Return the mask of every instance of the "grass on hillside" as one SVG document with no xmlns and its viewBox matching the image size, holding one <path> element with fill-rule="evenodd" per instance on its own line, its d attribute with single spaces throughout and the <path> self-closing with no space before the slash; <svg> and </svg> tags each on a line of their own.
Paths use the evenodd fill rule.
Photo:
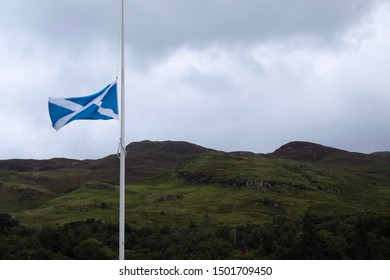
<svg viewBox="0 0 390 280">
<path fill-rule="evenodd" d="M 126 185 L 126 222 L 139 227 L 168 225 L 174 227 L 187 226 L 190 221 L 229 225 L 262 224 L 268 222 L 275 216 L 284 215 L 299 219 L 310 209 L 326 213 L 352 213 L 368 211 L 388 211 L 390 204 L 390 191 L 386 179 L 386 174 L 376 173 L 371 177 L 367 178 L 353 172 L 337 169 L 314 163 L 305 163 L 279 159 L 271 159 L 256 155 L 241 155 L 218 152 L 210 152 L 188 160 L 178 166 L 177 170 L 165 171 L 141 184 Z M 119 192 L 118 187 L 102 182 L 98 171 L 61 169 L 51 171 L 19 173 L 14 171 L 1 171 L 0 192 L 1 212 L 11 212 L 23 223 L 36 226 L 61 224 L 93 218 L 114 223 L 118 222 L 118 202 Z M 235 180 L 274 180 L 293 187 L 266 188 L 233 187 Z M 201 183 L 193 183 L 180 179 L 176 176 L 184 173 L 194 174 L 207 177 L 210 181 Z M 36 199 L 28 200 L 21 199 L 19 190 L 30 189 L 40 192 Z M 341 189 L 341 193 L 333 193 L 328 190 L 333 186 Z M 382 179 L 381 184 L 374 184 L 372 179 L 376 176 Z M 91 178 L 97 178 L 95 184 Z"/>
<path fill-rule="evenodd" d="M 265 193 L 247 188 L 239 188 L 225 187 L 217 184 L 201 185 L 194 185 L 186 184 L 179 180 L 153 185 L 127 185 L 126 190 L 126 222 L 136 227 L 148 227 L 168 225 L 174 228 L 186 227 L 192 221 L 199 223 L 223 224 L 232 226 L 250 224 L 262 224 L 270 221 L 276 215 L 286 215 L 299 220 L 309 208 L 322 212 L 357 212 L 376 199 L 376 203 L 372 205 L 374 209 L 385 207 L 385 200 L 372 197 L 367 197 L 368 202 L 360 200 L 347 200 L 337 195 L 298 190 L 286 190 L 272 191 Z M 119 192 L 117 187 L 110 186 L 105 189 L 94 189 L 87 185 L 74 191 L 44 203 L 38 208 L 14 213 L 17 219 L 26 224 L 39 226 L 61 224 L 93 218 L 97 220 L 104 220 L 114 223 L 118 222 L 118 200 Z M 386 193 L 387 198 L 390 193 Z"/>
</svg>

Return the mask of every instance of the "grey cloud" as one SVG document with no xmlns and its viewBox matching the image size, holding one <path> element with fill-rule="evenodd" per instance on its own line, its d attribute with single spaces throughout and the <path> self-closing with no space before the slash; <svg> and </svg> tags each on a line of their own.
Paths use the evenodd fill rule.
<svg viewBox="0 0 390 280">
<path fill-rule="evenodd" d="M 365 13 L 369 10 L 376 1 L 348 0 L 343 1 L 335 0 L 322 1 L 302 0 L 289 1 L 277 0 L 204 0 L 197 1 L 187 0 L 148 1 L 137 0 L 133 1 L 125 1 L 126 13 L 126 32 L 127 46 L 135 52 L 136 57 L 142 55 L 146 58 L 159 54 L 165 54 L 178 46 L 188 44 L 193 46 L 204 47 L 214 43 L 229 44 L 252 44 L 261 41 L 294 36 L 313 36 L 331 42 L 351 24 L 355 23 Z M 7 28 L 33 34 L 59 48 L 67 48 L 79 52 L 86 45 L 102 40 L 111 42 L 114 51 L 119 37 L 119 1 L 99 0 L 101 1 L 83 0 L 56 1 L 44 0 L 30 1 L 16 0 L 7 2 L 2 9 L 0 22 Z"/>
<path fill-rule="evenodd" d="M 212 43 L 235 44 L 239 42 L 246 44 L 252 44 L 261 41 L 294 36 L 313 36 L 328 41 L 332 41 L 350 25 L 356 22 L 372 5 L 374 1 L 341 1 L 337 0 L 323 1 L 313 1 L 309 0 L 289 1 L 276 0 L 270 1 L 242 0 L 238 1 L 215 0 L 211 1 L 148 1 L 149 5 L 144 5 L 142 0 L 127 4 L 129 18 L 128 23 L 129 44 L 145 51 L 154 52 L 182 44 L 188 44 L 202 46 Z"/>
<path fill-rule="evenodd" d="M 337 0 L 322 1 L 306 0 L 289 1 L 275 0 L 203 0 L 197 1 L 175 0 L 126 0 L 127 92 L 127 142 L 146 139 L 159 140 L 185 140 L 220 150 L 251 150 L 257 152 L 269 152 L 291 140 L 305 140 L 355 151 L 389 150 L 388 102 L 390 61 L 388 57 L 389 35 L 387 15 L 390 7 L 385 5 L 369 10 L 377 4 L 389 1 Z M 91 93 L 110 82 L 117 71 L 119 27 L 119 1 L 102 0 L 98 1 L 0 0 L 0 90 L 3 101 L 0 105 L 0 130 L 7 131 L 7 137 L 0 148 L 0 157 L 44 157 L 61 156 L 81 158 L 105 156 L 116 151 L 118 125 L 112 122 L 71 124 L 58 133 L 50 127 L 47 111 L 47 97 L 80 96 Z"/>
<path fill-rule="evenodd" d="M 56 49 L 66 49 L 73 50 L 74 53 L 79 53 L 83 51 L 92 44 L 101 41 L 112 41 L 115 48 L 118 44 L 119 38 L 119 0 L 117 5 L 112 5 L 113 1 L 104 0 L 96 1 L 89 0 L 77 1 L 72 0 L 68 1 L 59 1 L 41 0 L 33 1 L 15 0 L 13 1 L 8 1 L 2 6 L 0 22 L 3 28 L 12 34 L 24 34 L 36 38 L 44 44 L 50 45 Z"/>
</svg>

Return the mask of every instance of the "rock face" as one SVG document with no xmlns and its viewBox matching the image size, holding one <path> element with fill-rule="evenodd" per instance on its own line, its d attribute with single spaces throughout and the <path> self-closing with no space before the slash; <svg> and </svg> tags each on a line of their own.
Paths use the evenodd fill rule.
<svg viewBox="0 0 390 280">
<path fill-rule="evenodd" d="M 220 184 L 226 187 L 236 187 L 241 188 L 241 187 L 253 189 L 264 193 L 273 190 L 282 189 L 286 190 L 293 189 L 297 190 L 310 191 L 318 191 L 317 189 L 306 185 L 274 180 L 270 180 L 256 179 L 244 177 L 239 177 L 227 179 L 221 179 L 208 174 L 199 173 L 183 172 L 178 172 L 177 174 L 178 178 L 182 179 L 186 182 L 192 184 L 214 184 L 212 183 Z M 336 185 L 331 185 L 328 187 L 322 188 L 321 191 L 338 195 L 342 194 L 342 188 Z"/>
<path fill-rule="evenodd" d="M 26 188 L 18 190 L 18 198 L 22 200 L 35 200 L 39 198 L 43 195 L 43 193 L 35 189 L 29 188 Z"/>
<path fill-rule="evenodd" d="M 326 192 L 330 193 L 339 195 L 342 194 L 342 190 L 339 186 L 335 185 L 330 185 L 332 186 L 329 186 L 327 190 L 324 191 L 328 191 Z"/>
<path fill-rule="evenodd" d="M 171 194 L 173 195 L 169 195 L 161 197 L 157 200 L 160 202 L 172 201 L 176 200 L 181 199 L 184 197 L 183 194 Z"/>
</svg>

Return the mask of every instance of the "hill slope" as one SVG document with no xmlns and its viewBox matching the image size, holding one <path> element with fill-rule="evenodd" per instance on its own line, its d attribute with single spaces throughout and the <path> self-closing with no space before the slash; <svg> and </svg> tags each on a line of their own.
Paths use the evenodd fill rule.
<svg viewBox="0 0 390 280">
<path fill-rule="evenodd" d="M 15 211 L 19 209 L 28 209 L 36 206 L 43 202 L 66 194 L 77 189 L 90 182 L 96 182 L 117 185 L 119 180 L 119 160 L 116 155 L 111 155 L 104 158 L 95 160 L 78 160 L 58 158 L 47 160 L 29 160 L 13 159 L 0 161 L 0 211 Z M 126 183 L 142 182 L 164 172 L 173 170 L 180 161 L 209 150 L 191 143 L 169 141 L 159 142 L 143 141 L 129 144 L 126 148 L 127 153 L 126 164 Z"/>
<path fill-rule="evenodd" d="M 126 221 L 129 251 L 127 258 L 220 258 L 239 258 L 248 256 L 241 248 L 250 248 L 254 258 L 349 258 L 385 258 L 390 255 L 390 240 L 386 237 L 390 224 L 390 158 L 383 153 L 369 155 L 349 152 L 308 142 L 294 142 L 284 145 L 271 154 L 263 155 L 246 152 L 229 153 L 207 149 L 190 143 L 169 141 L 159 142 L 143 141 L 127 145 Z M 30 160 L 12 160 L 0 161 L 0 222 L 2 230 L 11 224 L 15 225 L 4 212 L 9 213 L 25 225 L 33 226 L 41 231 L 39 238 L 54 240 L 52 246 L 58 246 L 58 231 L 75 241 L 74 231 L 84 227 L 83 236 L 97 237 L 113 252 L 118 243 L 115 237 L 118 218 L 118 199 L 119 191 L 117 186 L 119 161 L 115 154 L 98 160 L 83 160 L 55 159 L 42 161 Z M 84 241 L 79 238 L 72 246 L 56 249 L 71 258 L 78 258 L 80 250 L 73 249 Z M 306 245 L 305 236 L 316 239 L 315 243 L 325 247 L 310 251 L 301 251 Z M 237 232 L 237 245 L 231 245 L 231 231 Z M 7 256 L 13 256 L 14 250 L 10 249 Z M 374 248 L 370 254 L 365 248 Z"/>
<path fill-rule="evenodd" d="M 284 145 L 279 148 L 269 155 L 271 157 L 276 158 L 289 159 L 299 161 L 317 161 L 322 159 L 330 155 L 337 153 L 343 153 L 348 154 L 348 152 L 334 148 L 328 147 L 313 143 L 298 141 L 294 141 L 296 142 L 291 142 Z"/>
<path fill-rule="evenodd" d="M 147 196 L 159 196 L 153 191 L 161 188 L 167 190 L 171 189 L 198 186 L 202 187 L 203 195 L 207 193 L 205 186 L 209 189 L 216 188 L 222 193 L 226 192 L 226 187 L 242 189 L 247 189 L 245 195 L 253 196 L 257 192 L 261 193 L 255 203 L 261 203 L 265 199 L 271 199 L 282 212 L 294 212 L 301 215 L 307 207 L 316 205 L 325 209 L 343 208 L 377 210 L 388 206 L 390 179 L 390 158 L 375 154 L 369 155 L 353 153 L 308 142 L 292 142 L 284 145 L 269 155 L 258 155 L 250 153 L 228 153 L 210 150 L 190 143 L 169 141 L 159 142 L 143 141 L 127 145 L 126 172 L 127 184 L 136 184 L 147 187 Z M 117 205 L 116 197 L 118 177 L 118 159 L 115 154 L 101 159 L 80 161 L 67 159 L 37 160 L 12 160 L 0 161 L 0 211 L 12 211 L 21 216 L 28 217 L 18 211 L 29 211 L 29 218 L 35 210 L 37 218 L 48 209 L 66 209 L 57 217 L 66 221 L 76 218 L 73 209 L 79 210 L 86 208 L 98 210 L 100 204 L 111 205 L 111 209 L 115 209 Z M 103 197 L 99 188 L 107 183 L 113 190 Z M 218 208 L 217 203 L 227 204 L 224 200 L 207 202 Z M 145 207 L 156 204 L 154 200 L 145 202 Z M 50 220 L 56 220 L 55 210 L 51 215 Z M 177 195 L 176 190 L 172 194 L 166 193 L 161 196 Z M 262 207 L 258 212 L 270 210 Z M 243 204 L 247 198 L 241 197 Z M 248 213 L 253 210 L 243 209 Z M 189 213 L 195 209 L 189 208 Z M 86 218 L 88 213 L 82 213 Z M 375 204 L 370 203 L 375 200 Z"/>
</svg>

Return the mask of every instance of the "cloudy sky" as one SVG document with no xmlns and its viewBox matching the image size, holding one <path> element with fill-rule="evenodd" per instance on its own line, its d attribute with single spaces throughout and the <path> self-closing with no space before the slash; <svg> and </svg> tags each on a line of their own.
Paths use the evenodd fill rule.
<svg viewBox="0 0 390 280">
<path fill-rule="evenodd" d="M 390 150 L 390 1 L 381 0 L 125 0 L 126 24 L 126 142 L 149 140 L 181 140 L 224 151 L 244 150 L 267 153 L 290 141 L 299 140 L 314 142 L 351 151 L 369 153 L 375 151 Z M 95 93 L 114 80 L 118 73 L 120 0 L 0 0 L 0 129 L 1 133 L 0 158 L 99 158 L 116 152 L 119 139 L 119 121 L 73 121 L 58 132 L 51 127 L 47 105 L 48 97 L 76 97 Z"/>
</svg>

